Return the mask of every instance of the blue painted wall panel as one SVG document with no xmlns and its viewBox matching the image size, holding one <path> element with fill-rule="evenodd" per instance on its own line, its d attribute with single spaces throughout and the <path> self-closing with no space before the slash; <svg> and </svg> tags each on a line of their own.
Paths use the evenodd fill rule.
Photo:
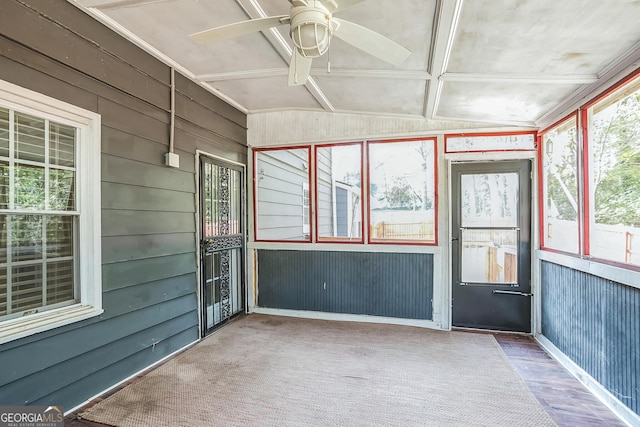
<svg viewBox="0 0 640 427">
<path fill-rule="evenodd" d="M 417 319 L 432 319 L 433 277 L 433 254 L 376 253 L 312 251 L 258 250 L 258 303 L 259 307 L 370 315 Z"/>
<path fill-rule="evenodd" d="M 631 287 L 549 262 L 542 262 L 542 333 L 547 338 L 566 355 L 601 384 L 618 399 L 636 413 L 640 413 L 640 289 Z"/>
</svg>

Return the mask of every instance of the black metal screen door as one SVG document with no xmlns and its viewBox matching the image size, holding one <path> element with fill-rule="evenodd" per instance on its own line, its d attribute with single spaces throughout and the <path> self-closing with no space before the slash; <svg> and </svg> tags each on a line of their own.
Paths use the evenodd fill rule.
<svg viewBox="0 0 640 427">
<path fill-rule="evenodd" d="M 454 202 L 452 209 L 452 323 L 456 326 L 487 329 L 526 332 L 531 332 L 530 238 L 531 197 L 530 192 L 530 161 L 523 160 L 486 163 L 456 164 L 452 166 L 452 194 Z"/>
<path fill-rule="evenodd" d="M 202 335 L 206 335 L 217 325 L 244 310 L 244 256 L 245 226 L 243 220 L 244 210 L 243 171 L 240 167 L 202 156 L 200 163 L 200 176 L 201 256 Z"/>
</svg>

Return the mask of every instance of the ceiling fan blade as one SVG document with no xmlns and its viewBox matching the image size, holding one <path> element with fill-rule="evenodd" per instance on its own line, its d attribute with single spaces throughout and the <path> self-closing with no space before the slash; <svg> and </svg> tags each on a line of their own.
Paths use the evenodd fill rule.
<svg viewBox="0 0 640 427">
<path fill-rule="evenodd" d="M 412 52 L 390 39 L 372 30 L 349 21 L 336 18 L 331 19 L 339 23 L 338 29 L 334 31 L 333 36 L 337 37 L 359 49 L 371 55 L 379 58 L 394 65 L 399 65 L 410 56 Z"/>
<path fill-rule="evenodd" d="M 340 12 L 341 11 L 354 5 L 362 2 L 366 0 L 336 0 L 337 6 L 334 10 L 330 9 L 332 13 Z M 330 3 L 324 5 L 328 7 Z"/>
<path fill-rule="evenodd" d="M 289 73 L 289 77 L 288 82 L 289 86 L 296 86 L 305 84 L 309 76 L 311 70 L 312 62 L 312 58 L 302 56 L 295 48 L 290 62 Z"/>
<path fill-rule="evenodd" d="M 289 15 L 282 15 L 256 19 L 234 23 L 206 30 L 192 34 L 189 37 L 197 43 L 203 44 L 234 37 L 264 30 L 289 23 Z"/>
</svg>

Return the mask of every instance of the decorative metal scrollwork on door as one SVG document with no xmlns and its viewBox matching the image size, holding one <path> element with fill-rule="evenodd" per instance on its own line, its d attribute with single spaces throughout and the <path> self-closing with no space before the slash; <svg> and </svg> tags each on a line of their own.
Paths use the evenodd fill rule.
<svg viewBox="0 0 640 427">
<path fill-rule="evenodd" d="M 218 323 L 228 318 L 240 308 L 234 306 L 233 296 L 238 294 L 238 290 L 232 290 L 231 286 L 239 286 L 238 281 L 233 279 L 232 275 L 238 275 L 237 259 L 244 242 L 240 204 L 241 200 L 241 171 L 223 166 L 203 158 L 202 169 L 202 191 L 203 237 L 201 244 L 203 257 L 204 279 L 205 293 L 209 291 L 214 295 L 213 300 L 209 302 L 211 311 L 216 310 L 214 323 Z M 213 285 L 213 290 L 205 288 Z M 208 326 L 211 320 L 207 319 Z"/>
</svg>

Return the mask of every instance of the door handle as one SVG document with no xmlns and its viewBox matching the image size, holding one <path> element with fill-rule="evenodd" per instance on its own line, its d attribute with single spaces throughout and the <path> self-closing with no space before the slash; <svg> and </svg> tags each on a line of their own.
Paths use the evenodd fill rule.
<svg viewBox="0 0 640 427">
<path fill-rule="evenodd" d="M 516 291 L 500 290 L 493 290 L 492 293 L 495 294 L 505 294 L 510 295 L 527 296 L 529 297 L 534 295 L 531 293 L 525 293 Z"/>
</svg>

